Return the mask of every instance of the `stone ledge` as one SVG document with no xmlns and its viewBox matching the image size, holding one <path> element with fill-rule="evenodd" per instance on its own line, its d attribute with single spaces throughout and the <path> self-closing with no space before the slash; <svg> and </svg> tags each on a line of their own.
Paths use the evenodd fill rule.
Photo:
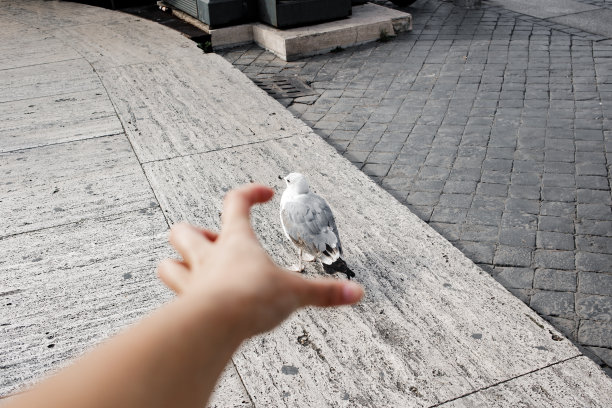
<svg viewBox="0 0 612 408">
<path fill-rule="evenodd" d="M 179 10 L 172 9 L 174 15 L 196 26 L 211 35 L 212 47 L 218 49 L 227 48 L 254 42 L 286 61 L 294 60 L 302 57 L 325 53 L 337 48 L 345 48 L 375 41 L 386 36 L 394 36 L 398 33 L 412 30 L 412 16 L 407 13 L 373 4 L 368 3 L 361 6 L 352 7 L 353 14 L 348 18 L 340 20 L 302 27 L 282 30 L 260 23 L 246 24 L 216 29 L 212 29 L 204 23 Z M 169 7 L 164 2 L 157 3 Z"/>
<path fill-rule="evenodd" d="M 408 31 L 412 29 L 412 18 L 410 14 L 368 3 L 362 6 L 355 6 L 351 17 L 341 20 L 311 26 L 282 30 L 258 23 L 253 26 L 254 42 L 272 52 L 279 57 L 288 61 L 304 57 L 328 52 L 338 47 L 344 48 L 375 41 L 385 36 L 393 36 L 402 31 Z"/>
</svg>

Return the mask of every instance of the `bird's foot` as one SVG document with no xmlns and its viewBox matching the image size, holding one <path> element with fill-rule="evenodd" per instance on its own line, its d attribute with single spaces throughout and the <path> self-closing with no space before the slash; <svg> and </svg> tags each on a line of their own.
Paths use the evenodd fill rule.
<svg viewBox="0 0 612 408">
<path fill-rule="evenodd" d="M 305 269 L 303 265 L 293 265 L 289 268 L 288 269 L 294 272 L 303 273 Z"/>
<path fill-rule="evenodd" d="M 316 259 L 316 257 L 312 255 L 307 253 L 303 253 L 302 256 L 302 260 L 306 262 L 314 262 Z"/>
</svg>

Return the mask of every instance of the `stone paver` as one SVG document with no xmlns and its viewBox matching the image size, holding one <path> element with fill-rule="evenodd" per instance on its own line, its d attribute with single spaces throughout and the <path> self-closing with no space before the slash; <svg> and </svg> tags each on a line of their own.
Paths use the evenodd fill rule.
<svg viewBox="0 0 612 408">
<path fill-rule="evenodd" d="M 266 77 L 274 66 L 274 74 L 298 76 L 319 92 L 318 98 L 283 101 L 296 116 L 301 118 L 340 152 L 509 289 L 576 342 L 590 350 L 594 358 L 612 374 L 610 301 L 612 293 L 612 219 L 609 169 L 612 162 L 612 40 L 567 26 L 485 4 L 482 9 L 466 11 L 446 2 L 420 0 L 407 9 L 414 17 L 414 30 L 395 39 L 287 63 L 254 46 L 226 50 L 222 55 L 253 79 Z M 610 2 L 583 1 L 606 8 Z"/>
</svg>

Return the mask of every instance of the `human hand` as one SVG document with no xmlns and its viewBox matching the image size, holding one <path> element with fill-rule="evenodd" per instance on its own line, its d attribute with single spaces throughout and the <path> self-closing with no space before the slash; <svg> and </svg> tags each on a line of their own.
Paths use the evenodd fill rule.
<svg viewBox="0 0 612 408">
<path fill-rule="evenodd" d="M 275 264 L 258 242 L 250 223 L 250 209 L 254 204 L 268 201 L 274 194 L 273 190 L 264 186 L 251 184 L 232 191 L 226 195 L 223 208 L 221 233 L 217 233 L 182 223 L 173 226 L 170 233 L 170 242 L 182 257 L 182 260 L 166 259 L 159 264 L 158 273 L 162 281 L 171 289 L 181 296 L 190 297 L 196 305 L 205 302 L 215 305 L 219 313 L 241 328 L 240 335 L 245 338 L 272 329 L 298 308 L 309 305 L 326 307 L 355 303 L 361 299 L 364 292 L 362 287 L 352 282 L 329 279 L 308 280 Z"/>
</svg>

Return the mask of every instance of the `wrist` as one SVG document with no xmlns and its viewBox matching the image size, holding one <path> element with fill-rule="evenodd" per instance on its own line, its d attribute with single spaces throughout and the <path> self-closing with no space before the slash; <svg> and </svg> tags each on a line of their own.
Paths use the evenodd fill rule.
<svg viewBox="0 0 612 408">
<path fill-rule="evenodd" d="M 232 354 L 248 336 L 241 321 L 241 309 L 234 304 L 231 304 L 231 300 L 226 296 L 222 297 L 211 293 L 186 293 L 177 299 L 183 309 L 183 314 L 188 325 L 202 331 L 202 335 L 216 341 L 221 349 L 231 349 Z"/>
</svg>

